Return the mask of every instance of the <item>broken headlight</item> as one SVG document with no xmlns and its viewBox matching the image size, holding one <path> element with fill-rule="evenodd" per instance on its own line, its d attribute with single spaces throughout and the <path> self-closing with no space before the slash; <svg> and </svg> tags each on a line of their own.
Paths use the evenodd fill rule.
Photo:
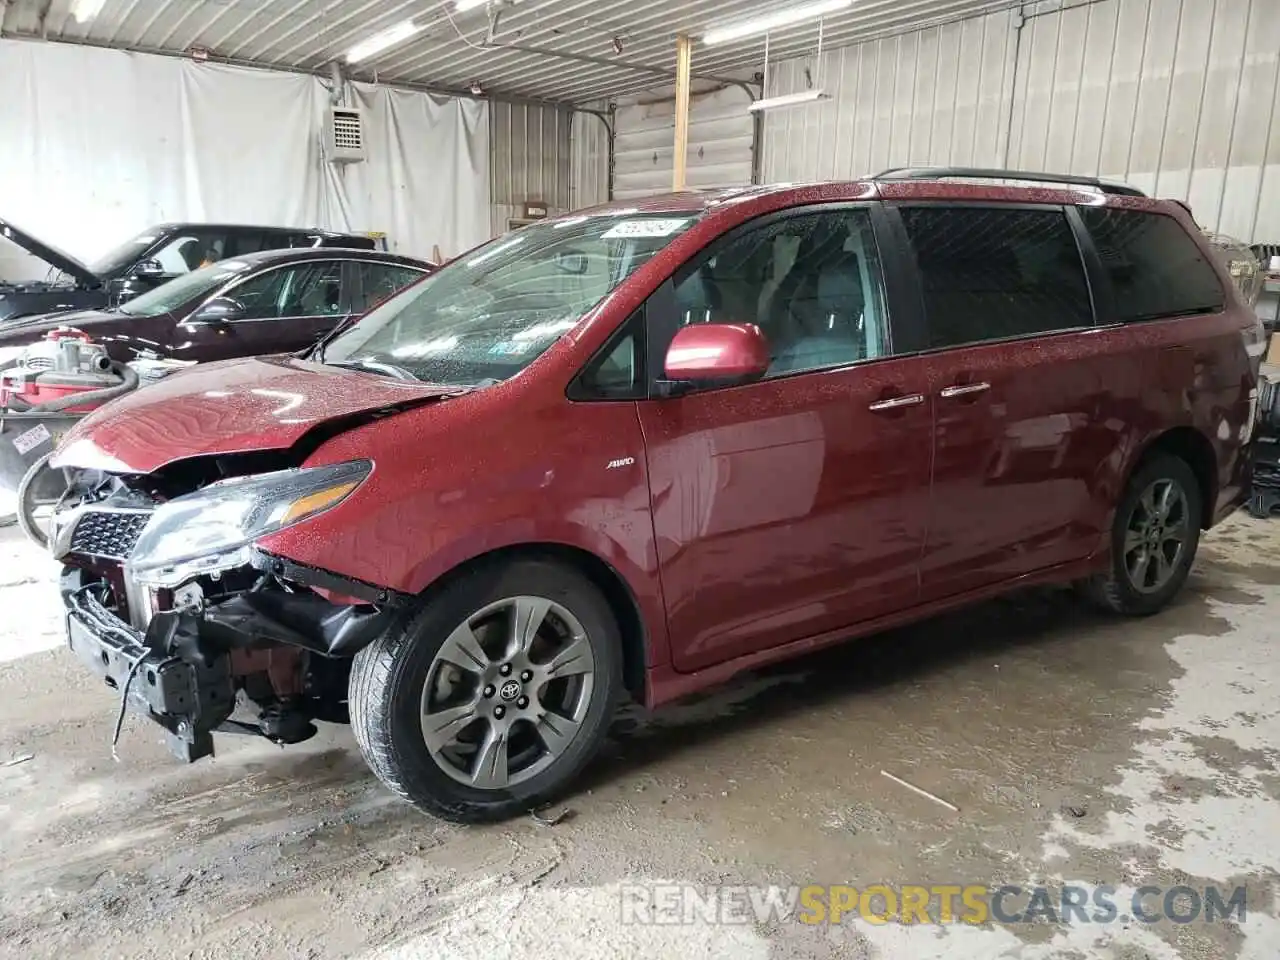
<svg viewBox="0 0 1280 960">
<path fill-rule="evenodd" d="M 346 498 L 367 477 L 373 466 L 369 461 L 354 461 L 323 467 L 294 469 L 223 481 L 169 501 L 158 507 L 141 533 L 126 567 L 131 580 L 159 588 L 173 588 L 196 576 L 235 568 L 248 564 L 253 541 L 330 509 Z"/>
</svg>

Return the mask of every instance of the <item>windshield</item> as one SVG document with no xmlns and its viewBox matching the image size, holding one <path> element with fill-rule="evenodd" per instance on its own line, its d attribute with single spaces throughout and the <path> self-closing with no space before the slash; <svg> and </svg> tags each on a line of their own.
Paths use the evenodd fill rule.
<svg viewBox="0 0 1280 960">
<path fill-rule="evenodd" d="M 393 365 L 419 379 L 439 384 L 482 385 L 508 379 L 529 365 L 598 302 L 697 220 L 696 213 L 649 215 L 623 211 L 605 215 L 572 217 L 536 224 L 498 238 L 386 301 L 323 347 L 322 361 L 355 365 L 371 362 Z"/>
<path fill-rule="evenodd" d="M 160 235 L 154 231 L 143 233 L 113 248 L 101 257 L 89 264 L 90 271 L 99 276 L 111 276 L 121 272 L 135 262 L 142 252 L 156 241 Z"/>
<path fill-rule="evenodd" d="M 182 275 L 134 298 L 119 307 L 119 311 L 128 315 L 150 317 L 169 312 L 193 299 L 210 293 L 234 277 L 249 269 L 251 265 L 242 261 L 226 260 Z"/>
</svg>

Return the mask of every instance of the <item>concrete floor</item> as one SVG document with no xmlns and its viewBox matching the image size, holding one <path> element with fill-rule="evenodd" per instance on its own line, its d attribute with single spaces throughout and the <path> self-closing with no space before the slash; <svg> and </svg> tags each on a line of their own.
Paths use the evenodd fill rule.
<svg viewBox="0 0 1280 960">
<path fill-rule="evenodd" d="M 769 958 L 1226 960 L 1273 960 L 1280 940 L 1276 895 L 1280 855 L 1280 663 L 1275 648 L 1280 591 L 1280 524 L 1240 516 L 1208 535 L 1188 588 L 1173 608 L 1150 620 L 1119 622 L 1089 613 L 1061 591 L 1030 592 L 754 675 L 653 717 L 625 716 L 556 827 L 524 819 L 480 829 L 444 825 L 398 804 L 366 773 L 347 729 L 329 728 L 307 744 L 282 750 L 261 742 L 224 737 L 217 758 L 186 767 L 172 763 L 146 724 L 127 721 L 117 764 L 108 749 L 117 700 L 78 669 L 60 642 L 50 564 L 6 530 L 0 533 L 0 790 L 0 957 L 360 958 L 364 960 L 580 957 Z M 1110 883 L 1120 887 L 1249 884 L 1246 922 L 1136 923 L 1001 926 L 753 925 L 623 926 L 618 883 L 665 879 L 705 884 Z M 958 806 L 956 814 L 888 781 L 883 768 Z"/>
</svg>

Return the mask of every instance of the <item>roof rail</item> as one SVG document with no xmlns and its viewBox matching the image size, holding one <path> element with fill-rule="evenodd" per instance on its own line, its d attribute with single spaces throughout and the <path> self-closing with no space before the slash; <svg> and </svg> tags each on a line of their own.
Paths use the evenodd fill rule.
<svg viewBox="0 0 1280 960">
<path fill-rule="evenodd" d="M 903 167 L 888 169 L 874 176 L 871 180 L 927 180 L 949 178 L 992 179 L 1017 180 L 1041 183 L 1065 184 L 1091 187 L 1103 193 L 1122 196 L 1145 197 L 1145 193 L 1130 185 L 1111 182 L 1092 177 L 1063 174 L 983 168 L 953 167 Z"/>
</svg>

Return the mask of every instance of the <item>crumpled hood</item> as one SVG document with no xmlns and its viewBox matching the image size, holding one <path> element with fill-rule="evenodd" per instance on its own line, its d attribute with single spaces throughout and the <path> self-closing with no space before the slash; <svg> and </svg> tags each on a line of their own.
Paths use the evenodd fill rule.
<svg viewBox="0 0 1280 960">
<path fill-rule="evenodd" d="M 203 365 L 174 374 L 111 403 L 83 419 L 64 436 L 53 462 L 54 466 L 96 468 L 113 472 L 146 474 L 179 460 L 195 457 L 289 448 L 315 427 L 332 420 L 388 408 L 417 405 L 434 399 L 463 393 L 467 389 L 400 380 L 283 357 L 236 360 Z"/>
</svg>

